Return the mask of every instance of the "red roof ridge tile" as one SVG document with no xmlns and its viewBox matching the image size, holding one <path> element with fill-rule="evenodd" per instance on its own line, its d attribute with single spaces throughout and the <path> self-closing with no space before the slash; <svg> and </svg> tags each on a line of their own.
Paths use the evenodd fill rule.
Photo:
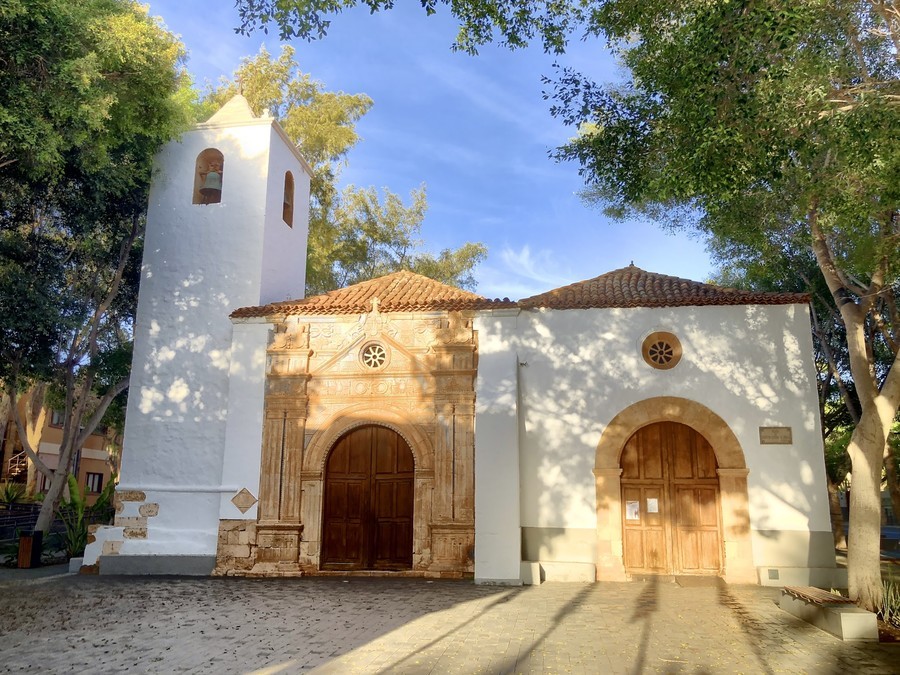
<svg viewBox="0 0 900 675">
<path fill-rule="evenodd" d="M 391 312 L 478 309 L 516 305 L 508 300 L 490 300 L 478 294 L 451 286 L 407 270 L 402 270 L 387 275 L 306 298 L 276 302 L 261 306 L 240 308 L 231 313 L 231 318 L 247 318 L 292 315 L 331 315 L 368 312 L 372 310 L 372 299 L 378 298 L 379 312 Z"/>
<path fill-rule="evenodd" d="M 246 318 L 297 315 L 333 315 L 372 312 L 373 299 L 377 298 L 380 312 L 447 311 L 493 309 L 516 307 L 524 309 L 572 309 L 694 306 L 807 304 L 810 298 L 808 294 L 749 291 L 725 287 L 647 271 L 632 265 L 596 277 L 566 285 L 516 302 L 505 298 L 492 300 L 472 292 L 451 286 L 407 270 L 400 271 L 311 297 L 237 309 L 231 314 L 231 318 Z"/>
<path fill-rule="evenodd" d="M 614 270 L 593 278 L 573 283 L 544 293 L 520 300 L 518 304 L 523 308 L 574 309 L 603 308 L 655 307 L 762 304 L 767 305 L 809 303 L 809 295 L 800 293 L 779 293 L 748 291 L 698 282 L 683 278 L 646 271 L 632 264 L 626 267 Z"/>
</svg>

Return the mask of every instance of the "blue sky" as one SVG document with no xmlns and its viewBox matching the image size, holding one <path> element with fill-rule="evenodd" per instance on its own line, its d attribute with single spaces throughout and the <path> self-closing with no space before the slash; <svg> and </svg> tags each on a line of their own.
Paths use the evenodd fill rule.
<svg viewBox="0 0 900 675">
<path fill-rule="evenodd" d="M 293 41 L 300 67 L 332 90 L 367 94 L 375 101 L 372 110 L 357 124 L 362 140 L 351 152 L 341 183 L 386 188 L 403 196 L 425 183 L 430 207 L 422 231 L 427 248 L 434 251 L 476 240 L 488 245 L 489 259 L 476 270 L 479 294 L 518 299 L 628 265 L 703 281 L 713 269 L 702 243 L 686 233 L 669 234 L 653 223 L 608 221 L 598 209 L 585 206 L 576 193 L 583 187 L 575 164 L 554 162 L 547 154 L 575 132 L 551 117 L 540 76 L 553 76 L 553 63 L 573 67 L 601 81 L 615 80 L 621 73 L 599 41 L 576 42 L 565 56 L 545 55 L 539 47 L 511 52 L 489 44 L 475 57 L 450 51 L 456 25 L 443 6 L 436 16 L 427 17 L 416 3 L 396 3 L 403 6 L 375 16 L 360 8 L 336 16 L 326 39 L 317 42 Z M 281 50 L 276 32 L 239 36 L 233 30 L 239 22 L 236 10 L 227 3 L 152 0 L 149 8 L 173 32 L 180 35 L 189 52 L 188 68 L 199 85 L 232 73 L 243 56 L 256 54 L 263 43 L 275 55 Z"/>
</svg>

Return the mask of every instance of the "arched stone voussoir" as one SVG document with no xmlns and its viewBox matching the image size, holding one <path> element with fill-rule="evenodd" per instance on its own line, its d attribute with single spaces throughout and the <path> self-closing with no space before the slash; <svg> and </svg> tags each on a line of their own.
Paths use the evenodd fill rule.
<svg viewBox="0 0 900 675">
<path fill-rule="evenodd" d="M 738 439 L 724 419 L 702 404 L 688 399 L 677 397 L 655 397 L 638 402 L 624 409 L 611 420 L 602 434 L 596 450 L 595 465 L 596 469 L 614 469 L 620 467 L 620 457 L 627 441 L 640 428 L 658 422 L 670 421 L 685 424 L 700 433 L 714 448 L 719 469 L 746 469 L 745 456 Z"/>
<path fill-rule="evenodd" d="M 360 404 L 342 410 L 331 418 L 314 434 L 304 455 L 303 472 L 323 472 L 328 453 L 341 436 L 357 427 L 374 424 L 390 428 L 402 436 L 413 452 L 417 472 L 434 470 L 434 453 L 432 443 L 424 429 L 410 421 L 403 411 L 393 406 Z"/>
</svg>

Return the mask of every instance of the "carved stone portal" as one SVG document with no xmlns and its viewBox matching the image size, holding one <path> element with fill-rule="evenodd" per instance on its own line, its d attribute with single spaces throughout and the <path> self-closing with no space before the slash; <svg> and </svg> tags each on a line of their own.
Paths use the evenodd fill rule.
<svg viewBox="0 0 900 675">
<path fill-rule="evenodd" d="M 471 312 L 381 313 L 376 299 L 367 314 L 290 317 L 273 325 L 268 353 L 258 521 L 221 521 L 216 573 L 270 576 L 323 573 L 322 542 L 344 534 L 329 530 L 325 520 L 326 468 L 331 451 L 339 440 L 356 429 L 374 425 L 389 428 L 406 442 L 413 454 L 412 540 L 408 573 L 431 576 L 470 577 L 474 574 L 474 394 L 477 346 Z M 378 562 L 367 561 L 363 567 L 351 566 L 347 569 L 379 570 Z"/>
</svg>

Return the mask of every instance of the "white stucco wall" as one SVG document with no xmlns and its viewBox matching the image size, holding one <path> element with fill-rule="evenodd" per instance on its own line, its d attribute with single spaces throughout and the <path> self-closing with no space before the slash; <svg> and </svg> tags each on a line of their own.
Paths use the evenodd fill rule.
<svg viewBox="0 0 900 675">
<path fill-rule="evenodd" d="M 517 311 L 501 310 L 477 317 L 474 326 L 479 335 L 478 350 L 478 375 L 476 380 L 475 525 L 475 580 L 482 583 L 518 583 L 520 578 L 521 534 L 518 524 L 520 499 L 518 445 L 519 426 L 518 407 L 518 357 L 506 336 L 515 331 Z"/>
<path fill-rule="evenodd" d="M 677 396 L 701 403 L 726 420 L 743 448 L 750 473 L 748 479 L 755 565 L 798 564 L 808 551 L 790 549 L 807 545 L 809 532 L 830 533 L 819 416 L 815 391 L 808 309 L 803 305 L 747 306 L 573 310 L 538 310 L 521 312 L 511 335 L 494 335 L 495 330 L 510 331 L 507 326 L 485 322 L 478 338 L 491 344 L 504 344 L 520 360 L 520 415 L 523 425 L 520 444 L 521 528 L 541 528 L 540 559 L 593 563 L 595 552 L 590 542 L 596 527 L 596 491 L 593 471 L 597 446 L 604 429 L 616 414 L 636 402 L 659 396 Z M 642 360 L 641 345 L 646 336 L 661 329 L 678 335 L 684 351 L 680 364 L 668 371 L 653 369 Z M 792 445 L 760 445 L 758 428 L 762 426 L 792 427 Z M 479 426 L 476 431 L 477 453 L 484 451 Z M 489 479 L 479 472 L 477 482 Z"/>
<path fill-rule="evenodd" d="M 306 169 L 269 120 L 256 120 L 239 124 L 202 126 L 166 146 L 158 156 L 151 191 L 139 303 L 135 328 L 134 359 L 124 438 L 121 490 L 144 490 L 147 502 L 159 503 L 159 514 L 149 520 L 147 540 L 125 540 L 119 554 L 188 555 L 214 555 L 221 502 L 234 485 L 221 486 L 229 410 L 230 378 L 237 370 L 255 365 L 244 340 L 253 338 L 238 330 L 238 360 L 232 364 L 232 325 L 228 315 L 235 309 L 304 294 L 309 179 Z M 224 154 L 222 199 L 220 204 L 200 205 L 191 204 L 197 155 L 206 148 L 216 148 Z M 295 221 L 292 229 L 281 220 L 285 170 L 291 170 L 295 179 Z M 254 376 L 239 372 L 237 387 L 253 386 Z M 261 424 L 261 418 L 240 410 L 238 419 Z M 243 429 L 241 434 L 260 434 L 258 429 Z M 262 364 L 257 377 L 264 377 Z"/>
<path fill-rule="evenodd" d="M 232 502 L 233 495 L 246 488 L 255 498 L 259 499 L 259 492 L 262 432 L 264 409 L 266 350 L 270 324 L 245 320 L 234 323 L 230 377 L 230 383 L 222 479 L 223 490 L 220 500 L 219 519 L 257 519 L 257 504 L 243 514 Z"/>
<path fill-rule="evenodd" d="M 305 285 L 305 266 L 307 249 L 309 218 L 310 176 L 300 164 L 294 151 L 276 127 L 270 126 L 268 175 L 270 188 L 267 193 L 265 207 L 265 230 L 261 268 L 260 304 L 304 297 Z M 284 177 L 289 170 L 295 182 L 293 224 L 289 228 L 283 219 Z"/>
</svg>

